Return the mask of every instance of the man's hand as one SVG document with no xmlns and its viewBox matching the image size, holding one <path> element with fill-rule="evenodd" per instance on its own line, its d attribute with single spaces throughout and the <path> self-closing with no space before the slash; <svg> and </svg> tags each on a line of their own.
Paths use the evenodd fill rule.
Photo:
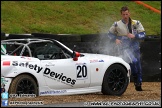
<svg viewBox="0 0 162 108">
<path fill-rule="evenodd" d="M 129 34 L 128 32 L 127 37 L 131 38 L 135 38 L 135 35 L 134 35 L 130 33 Z"/>
<path fill-rule="evenodd" d="M 116 45 L 119 45 L 123 42 L 121 40 L 117 39 L 115 41 Z"/>
</svg>

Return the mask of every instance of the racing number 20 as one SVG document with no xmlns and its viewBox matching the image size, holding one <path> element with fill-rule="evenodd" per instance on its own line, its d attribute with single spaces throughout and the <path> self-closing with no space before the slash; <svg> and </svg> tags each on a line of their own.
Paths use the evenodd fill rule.
<svg viewBox="0 0 162 108">
<path fill-rule="evenodd" d="M 83 78 L 87 78 L 87 69 L 86 65 L 77 65 L 77 77 L 78 79 Z"/>
</svg>

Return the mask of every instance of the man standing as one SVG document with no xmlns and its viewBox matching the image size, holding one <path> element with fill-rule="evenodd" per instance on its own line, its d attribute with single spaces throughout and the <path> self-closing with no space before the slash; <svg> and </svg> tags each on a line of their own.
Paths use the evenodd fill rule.
<svg viewBox="0 0 162 108">
<path fill-rule="evenodd" d="M 129 10 L 127 6 L 123 7 L 122 7 L 120 11 L 121 13 L 122 19 L 114 23 L 110 28 L 108 33 L 108 37 L 113 41 L 115 42 L 119 49 L 119 52 L 124 55 L 123 59 L 128 63 L 130 64 L 131 69 L 134 81 L 135 89 L 138 91 L 142 91 L 142 86 L 141 88 L 142 82 L 142 72 L 140 59 L 140 55 L 139 40 L 141 40 L 145 38 L 145 31 L 141 23 L 137 20 L 133 20 L 130 18 L 130 14 Z"/>
</svg>

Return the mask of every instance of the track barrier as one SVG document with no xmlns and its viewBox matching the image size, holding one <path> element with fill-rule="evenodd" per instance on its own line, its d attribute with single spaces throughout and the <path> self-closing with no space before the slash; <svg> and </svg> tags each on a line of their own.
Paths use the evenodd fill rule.
<svg viewBox="0 0 162 108">
<path fill-rule="evenodd" d="M 76 51 L 83 53 L 93 53 L 111 55 L 115 55 L 114 45 L 116 45 L 110 41 L 107 35 L 108 34 L 86 34 L 82 35 L 70 34 L 49 34 L 37 33 L 25 34 L 27 35 L 21 34 L 9 34 L 1 33 L 1 40 L 4 39 L 24 38 L 38 37 L 39 38 L 50 38 L 55 39 L 61 42 L 67 46 L 72 49 L 75 44 L 77 46 Z M 148 35 L 145 40 L 141 42 L 140 46 L 141 50 L 141 61 L 143 73 L 143 81 L 161 81 L 161 36 L 152 35 Z M 6 36 L 7 34 L 7 38 Z"/>
</svg>

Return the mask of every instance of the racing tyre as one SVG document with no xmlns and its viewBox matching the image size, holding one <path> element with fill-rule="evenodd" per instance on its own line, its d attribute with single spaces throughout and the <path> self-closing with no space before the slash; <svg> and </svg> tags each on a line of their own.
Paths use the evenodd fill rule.
<svg viewBox="0 0 162 108">
<path fill-rule="evenodd" d="M 16 77 L 16 79 L 15 77 L 11 83 L 11 85 L 9 89 L 9 93 L 12 94 L 36 94 L 34 95 L 38 96 L 38 89 L 37 84 L 33 78 L 31 76 L 27 75 L 20 75 Z"/>
<path fill-rule="evenodd" d="M 122 66 L 118 64 L 113 64 L 115 65 L 110 66 L 105 73 L 103 80 L 102 87 L 102 93 L 105 95 L 115 95 L 119 96 L 122 95 L 125 91 L 127 87 L 129 82 L 129 78 L 127 77 L 127 73 L 126 69 Z"/>
</svg>

